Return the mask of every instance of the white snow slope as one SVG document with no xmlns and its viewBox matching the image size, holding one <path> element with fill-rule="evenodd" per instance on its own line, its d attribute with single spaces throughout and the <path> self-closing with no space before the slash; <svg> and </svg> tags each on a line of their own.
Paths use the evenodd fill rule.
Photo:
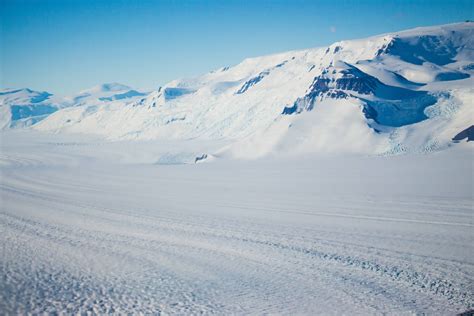
<svg viewBox="0 0 474 316">
<path fill-rule="evenodd" d="M 217 153 L 244 158 L 253 158 L 268 154 L 296 154 L 308 152 L 354 152 L 372 154 L 387 154 L 403 152 L 428 152 L 446 148 L 455 135 L 473 124 L 474 23 L 467 22 L 441 26 L 422 28 L 363 39 L 338 42 L 326 47 L 247 59 L 233 67 L 226 67 L 193 79 L 176 80 L 133 103 L 107 103 L 103 106 L 87 105 L 64 109 L 55 113 L 35 126 L 37 130 L 96 134 L 111 140 L 130 139 L 233 139 L 238 143 Z"/>
</svg>

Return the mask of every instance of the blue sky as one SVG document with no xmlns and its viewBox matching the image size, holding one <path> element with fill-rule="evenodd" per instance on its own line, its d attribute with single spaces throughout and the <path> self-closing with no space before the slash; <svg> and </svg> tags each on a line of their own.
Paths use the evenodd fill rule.
<svg viewBox="0 0 474 316">
<path fill-rule="evenodd" d="M 1 69 L 1 87 L 27 87 L 59 94 L 69 94 L 105 82 L 119 82 L 143 89 L 153 89 L 173 79 L 198 75 L 220 67 L 235 64 L 247 57 L 269 54 L 289 50 L 323 46 L 339 40 L 357 38 L 416 27 L 457 22 L 474 18 L 473 0 L 411 1 L 315 1 L 293 0 L 185 1 L 65 0 L 0 0 L 1 10 L 1 45 L 0 49 Z"/>
</svg>

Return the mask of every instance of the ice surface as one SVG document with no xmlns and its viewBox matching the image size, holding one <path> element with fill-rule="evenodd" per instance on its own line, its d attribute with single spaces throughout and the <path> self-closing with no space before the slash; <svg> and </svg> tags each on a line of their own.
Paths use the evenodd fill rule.
<svg viewBox="0 0 474 316">
<path fill-rule="evenodd" d="M 474 280 L 472 184 L 472 148 L 465 143 L 440 153 L 382 157 L 309 155 L 296 158 L 265 159 L 246 162 L 218 159 L 211 163 L 197 164 L 182 157 L 202 157 L 202 150 L 212 152 L 226 144 L 211 142 L 132 141 L 110 142 L 84 136 L 45 135 L 32 131 L 1 133 L 0 181 L 0 310 L 7 314 L 42 313 L 71 313 L 268 314 L 454 314 L 474 307 Z M 175 156 L 168 155 L 172 147 Z"/>
</svg>

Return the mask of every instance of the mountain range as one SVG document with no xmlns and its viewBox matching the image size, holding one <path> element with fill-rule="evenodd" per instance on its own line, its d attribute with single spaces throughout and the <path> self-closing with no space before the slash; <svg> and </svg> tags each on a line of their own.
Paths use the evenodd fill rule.
<svg viewBox="0 0 474 316">
<path fill-rule="evenodd" d="M 249 58 L 232 67 L 224 67 L 194 78 L 175 80 L 151 92 L 141 92 L 119 83 L 104 84 L 65 98 L 56 97 L 47 92 L 40 92 L 27 89 L 5 89 L 0 91 L 0 129 L 25 128 L 58 133 L 82 133 L 96 135 L 110 140 L 179 139 L 226 139 L 230 144 L 215 153 L 209 153 L 204 157 L 229 156 L 240 158 L 254 158 L 271 154 L 294 154 L 338 152 L 386 155 L 409 152 L 429 152 L 445 149 L 458 143 L 473 140 L 474 62 L 474 22 L 419 28 L 356 40 L 340 41 L 326 47 L 287 52 L 268 56 Z"/>
</svg>

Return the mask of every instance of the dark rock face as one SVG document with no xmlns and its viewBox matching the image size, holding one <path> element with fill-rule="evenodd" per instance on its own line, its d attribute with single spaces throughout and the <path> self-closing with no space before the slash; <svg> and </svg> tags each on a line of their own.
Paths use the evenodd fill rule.
<svg viewBox="0 0 474 316">
<path fill-rule="evenodd" d="M 199 163 L 197 162 L 204 160 L 208 158 L 208 155 L 206 154 L 202 154 L 202 155 L 195 158 L 195 163 Z"/>
<path fill-rule="evenodd" d="M 264 71 L 260 73 L 257 76 L 252 78 L 245 82 L 242 86 L 236 93 L 237 94 L 242 94 L 246 92 L 249 88 L 258 83 L 266 76 L 269 74 L 269 71 Z"/>
<path fill-rule="evenodd" d="M 348 69 L 341 70 L 342 75 L 343 74 L 342 78 L 336 79 L 336 88 L 342 90 L 349 90 L 357 92 L 361 94 L 371 94 L 375 93 L 377 86 L 382 83 L 377 79 L 361 71 L 353 66 Z"/>
<path fill-rule="evenodd" d="M 300 113 L 296 111 L 298 111 L 298 106 L 295 101 L 295 104 L 293 106 L 289 107 L 285 107 L 283 110 L 282 114 L 285 115 L 290 115 L 296 113 Z"/>
<path fill-rule="evenodd" d="M 310 92 L 308 93 L 319 94 L 326 92 L 330 89 L 329 86 L 330 82 L 331 84 L 331 79 L 323 77 L 324 76 L 317 76 L 319 77 L 315 77 L 309 89 Z"/>
<path fill-rule="evenodd" d="M 347 63 L 343 63 L 342 68 L 338 68 L 330 67 L 324 70 L 320 76 L 315 77 L 305 96 L 297 99 L 293 105 L 285 107 L 282 112 L 283 115 L 290 115 L 300 113 L 305 110 L 310 112 L 318 102 L 326 98 L 339 99 L 351 97 L 363 101 L 364 106 L 363 112 L 366 117 L 373 120 L 379 124 L 396 127 L 416 123 L 428 118 L 424 113 L 424 109 L 437 101 L 436 97 L 432 96 L 425 91 L 413 90 L 392 86 L 386 85 L 374 77 Z"/>
<path fill-rule="evenodd" d="M 315 77 L 309 89 L 310 93 L 315 93 L 320 94 L 332 90 L 346 90 L 353 91 L 359 94 L 374 94 L 379 85 L 383 85 L 378 79 L 367 74 L 355 67 L 346 63 L 344 63 L 348 68 L 338 70 L 338 69 L 331 67 L 329 69 L 325 69 L 320 76 Z M 336 76 L 339 72 L 340 76 Z"/>
<path fill-rule="evenodd" d="M 278 64 L 275 66 L 273 67 L 275 68 L 279 68 L 285 65 L 288 61 L 286 60 L 284 61 L 283 62 Z"/>
<path fill-rule="evenodd" d="M 174 117 L 169 119 L 168 119 L 165 124 L 167 125 L 168 124 L 179 121 L 183 121 L 187 118 L 185 117 Z"/>
<path fill-rule="evenodd" d="M 458 134 L 454 136 L 452 140 L 456 142 L 459 142 L 467 138 L 467 141 L 474 141 L 474 125 L 471 125 L 471 126 L 460 132 Z"/>
<path fill-rule="evenodd" d="M 327 98 L 337 99 L 348 98 L 348 93 L 344 91 L 352 91 L 361 94 L 374 94 L 378 84 L 380 83 L 376 78 L 364 73 L 357 68 L 349 64 L 345 64 L 346 68 L 339 70 L 333 67 L 330 67 L 324 70 L 321 75 L 315 77 L 305 96 L 297 99 L 291 107 L 285 107 L 282 113 L 287 115 L 290 114 L 299 113 L 304 110 L 312 110 L 318 99 Z M 335 76 L 339 73 L 342 76 Z"/>
</svg>

